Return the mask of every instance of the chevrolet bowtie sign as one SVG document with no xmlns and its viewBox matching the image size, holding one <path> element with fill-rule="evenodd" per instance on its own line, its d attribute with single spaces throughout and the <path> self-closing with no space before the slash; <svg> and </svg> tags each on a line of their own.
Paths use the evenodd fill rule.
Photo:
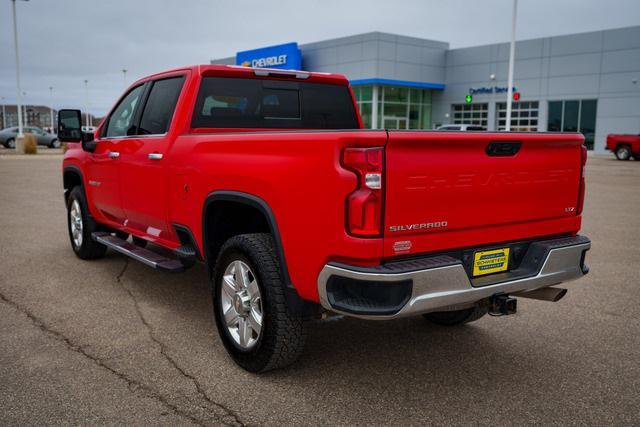
<svg viewBox="0 0 640 427">
<path fill-rule="evenodd" d="M 240 52 L 236 53 L 236 65 L 261 68 L 273 68 L 297 70 L 301 70 L 301 52 L 296 42 L 262 48 Z"/>
</svg>

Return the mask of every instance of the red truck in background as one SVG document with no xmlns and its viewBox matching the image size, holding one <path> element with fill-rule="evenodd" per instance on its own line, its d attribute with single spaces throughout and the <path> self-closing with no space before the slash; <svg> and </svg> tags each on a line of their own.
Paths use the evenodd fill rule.
<svg viewBox="0 0 640 427">
<path fill-rule="evenodd" d="M 606 147 L 609 151 L 613 152 L 618 160 L 628 160 L 632 158 L 637 160 L 640 159 L 640 134 L 636 135 L 628 134 L 608 134 L 606 142 Z"/>
<path fill-rule="evenodd" d="M 210 65 L 177 69 L 144 78 L 131 86 L 92 136 L 81 132 L 79 110 L 59 111 L 60 141 L 72 142 L 63 162 L 64 193 L 71 246 L 80 259 L 98 259 L 110 248 L 158 269 L 177 273 L 201 261 L 209 272 L 216 323 L 224 346 L 235 362 L 248 371 L 260 372 L 291 364 L 303 350 L 308 320 L 333 312 L 368 319 L 389 319 L 420 315 L 437 324 L 451 326 L 476 320 L 486 314 L 503 315 L 515 313 L 517 295 L 556 302 L 567 290 L 551 286 L 586 275 L 585 253 L 590 247 L 589 239 L 579 234 L 585 189 L 584 176 L 586 153 L 581 134 L 364 130 L 347 78 L 342 75 Z"/>
</svg>

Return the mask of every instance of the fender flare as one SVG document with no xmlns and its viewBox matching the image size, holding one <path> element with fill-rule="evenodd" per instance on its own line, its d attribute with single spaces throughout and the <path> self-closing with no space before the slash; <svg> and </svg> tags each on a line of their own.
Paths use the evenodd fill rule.
<svg viewBox="0 0 640 427">
<path fill-rule="evenodd" d="M 299 295 L 291 280 L 288 270 L 286 260 L 278 226 L 274 214 L 267 202 L 255 195 L 237 191 L 219 190 L 208 194 L 204 202 L 202 212 L 202 235 L 203 249 L 202 251 L 209 274 L 211 277 L 215 263 L 209 252 L 209 242 L 207 226 L 207 211 L 211 204 L 220 201 L 229 201 L 244 204 L 249 206 L 255 208 L 263 214 L 266 219 L 275 244 L 277 254 L 284 286 L 284 292 L 288 309 L 294 313 L 305 315 L 310 315 L 314 314 L 318 311 L 319 305 L 311 301 L 303 300 Z"/>
<path fill-rule="evenodd" d="M 84 185 L 84 176 L 81 170 L 78 166 L 72 165 L 68 165 L 63 168 L 63 187 L 64 185 L 64 175 L 68 172 L 72 172 L 76 174 L 80 177 L 80 182 L 84 190 L 85 183 Z M 69 194 L 71 190 L 71 189 L 64 188 L 63 193 L 64 199 L 66 204 L 66 202 Z"/>
</svg>

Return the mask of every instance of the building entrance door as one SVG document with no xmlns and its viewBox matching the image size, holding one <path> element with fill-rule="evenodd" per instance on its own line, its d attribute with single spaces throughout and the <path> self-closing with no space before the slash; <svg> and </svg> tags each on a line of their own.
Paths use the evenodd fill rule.
<svg viewBox="0 0 640 427">
<path fill-rule="evenodd" d="M 408 129 L 407 125 L 408 121 L 406 117 L 393 117 L 385 116 L 383 119 L 383 125 L 384 129 Z"/>
</svg>

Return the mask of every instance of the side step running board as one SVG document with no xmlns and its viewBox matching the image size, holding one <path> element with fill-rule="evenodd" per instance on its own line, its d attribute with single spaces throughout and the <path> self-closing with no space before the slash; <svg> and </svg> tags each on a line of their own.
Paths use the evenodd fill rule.
<svg viewBox="0 0 640 427">
<path fill-rule="evenodd" d="M 104 232 L 93 232 L 92 239 L 116 251 L 128 256 L 153 268 L 171 272 L 181 272 L 185 270 L 185 266 L 179 260 L 171 259 L 150 250 L 141 247 L 120 238 Z"/>
</svg>

